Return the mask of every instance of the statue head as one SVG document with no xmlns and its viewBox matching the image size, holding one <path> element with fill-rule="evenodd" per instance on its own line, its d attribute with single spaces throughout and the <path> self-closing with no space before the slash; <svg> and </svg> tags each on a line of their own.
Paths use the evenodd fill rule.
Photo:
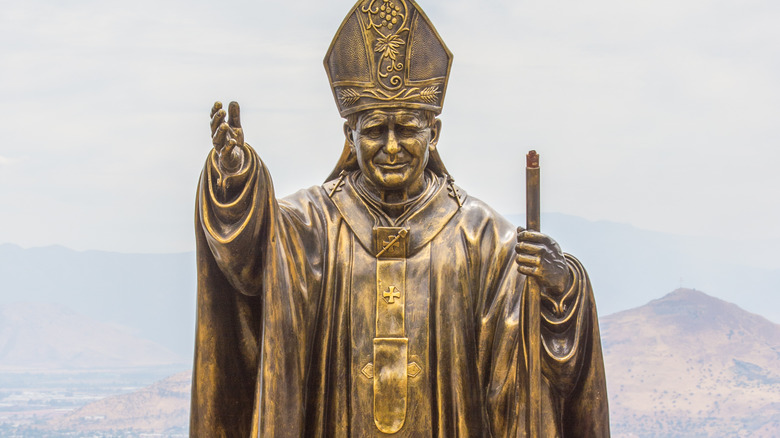
<svg viewBox="0 0 780 438">
<path fill-rule="evenodd" d="M 340 114 L 347 119 L 344 128 L 346 139 L 344 151 L 330 178 L 334 177 L 343 170 L 359 169 L 378 188 L 389 190 L 405 189 L 421 179 L 426 167 L 441 175 L 447 173 L 436 149 L 442 122 L 435 118 L 441 112 L 453 57 L 424 13 L 413 0 L 360 0 L 350 11 L 335 36 L 324 61 L 332 89 Z"/>
<path fill-rule="evenodd" d="M 441 124 L 432 112 L 424 110 L 403 108 L 382 108 L 363 111 L 349 116 L 344 128 L 348 146 L 364 176 L 376 187 L 383 190 L 407 190 L 418 193 L 421 189 L 423 173 L 428 164 L 431 153 L 435 151 Z"/>
</svg>

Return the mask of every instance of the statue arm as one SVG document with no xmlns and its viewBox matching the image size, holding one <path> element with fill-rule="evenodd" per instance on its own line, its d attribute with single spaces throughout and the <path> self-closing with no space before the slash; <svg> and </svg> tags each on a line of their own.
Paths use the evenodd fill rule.
<svg viewBox="0 0 780 438">
<path fill-rule="evenodd" d="M 209 249 L 220 268 L 232 285 L 239 291 L 248 295 L 259 294 L 262 282 L 263 248 L 261 234 L 269 227 L 267 223 L 268 212 L 277 209 L 270 177 L 262 162 L 249 145 L 239 146 L 243 159 L 240 169 L 230 173 L 220 166 L 218 153 L 214 149 L 209 155 L 201 177 L 198 199 L 198 221 L 204 232 Z"/>
<path fill-rule="evenodd" d="M 569 394 L 576 382 L 583 359 L 583 353 L 586 349 L 585 344 L 590 341 L 588 332 L 590 307 L 593 306 L 588 275 L 578 260 L 572 256 L 565 254 L 566 262 L 569 272 L 569 281 L 562 293 L 542 290 L 541 306 L 542 340 L 543 355 L 545 359 L 542 372 L 558 389 L 561 394 Z"/>
<path fill-rule="evenodd" d="M 321 286 L 325 224 L 317 199 L 308 192 L 300 192 L 289 200 L 277 202 L 269 172 L 254 150 L 242 141 L 230 150 L 216 138 L 215 147 L 208 156 L 200 179 L 195 213 L 198 269 L 198 319 L 193 377 L 191 436 L 256 436 L 255 403 L 258 392 L 275 391 L 274 404 L 264 406 L 284 413 L 290 424 L 301 425 L 304 388 L 300 386 L 305 379 L 310 327 L 315 319 L 311 317 Z M 266 424 L 272 423 L 273 414 L 263 411 Z M 235 136 L 236 125 L 227 130 Z M 296 434 L 295 427 L 289 427 L 290 434 Z"/>
<path fill-rule="evenodd" d="M 561 289 L 551 284 L 542 289 L 541 309 L 542 361 L 542 410 L 544 430 L 552 428 L 558 432 L 579 421 L 586 433 L 568 432 L 561 436 L 608 436 L 606 388 L 596 312 L 590 283 L 586 272 L 578 260 L 567 254 L 562 256 L 566 272 L 566 280 Z M 515 251 L 511 251 L 504 227 L 497 227 L 499 236 L 495 241 L 483 238 L 482 254 L 490 253 L 489 244 L 498 249 L 487 270 L 490 275 L 482 277 L 484 299 L 480 301 L 480 368 L 482 369 L 492 433 L 496 436 L 508 436 L 525 425 L 524 397 L 528 387 L 526 361 L 527 311 L 525 282 L 527 277 L 516 268 Z"/>
<path fill-rule="evenodd" d="M 229 107 L 229 118 L 218 101 L 212 109 L 211 131 L 214 148 L 208 157 L 200 182 L 197 214 L 209 248 L 220 268 L 234 288 L 247 295 L 259 295 L 265 282 L 276 283 L 284 278 L 290 292 L 304 292 L 318 279 L 317 260 L 321 259 L 321 242 L 322 219 L 312 204 L 317 203 L 304 196 L 297 202 L 280 204 L 275 197 L 271 176 L 255 151 L 245 143 L 238 104 L 232 101 Z"/>
<path fill-rule="evenodd" d="M 597 321 L 590 316 L 596 314 L 589 280 L 585 270 L 577 259 L 570 255 L 564 254 L 555 240 L 545 234 L 520 228 L 517 235 L 516 260 L 519 272 L 535 279 L 541 287 L 541 330 L 544 365 L 542 370 L 559 394 L 569 394 L 577 384 L 582 367 L 587 366 L 589 346 L 594 342 L 591 328 L 594 324 L 597 332 Z"/>
<path fill-rule="evenodd" d="M 566 260 L 570 273 L 570 278 L 563 294 L 558 296 L 542 293 L 542 328 L 542 372 L 548 383 L 562 399 L 560 416 L 562 420 L 563 436 L 578 436 L 609 437 L 608 407 L 605 374 L 596 309 L 592 288 L 586 271 L 579 261 L 566 253 Z"/>
</svg>

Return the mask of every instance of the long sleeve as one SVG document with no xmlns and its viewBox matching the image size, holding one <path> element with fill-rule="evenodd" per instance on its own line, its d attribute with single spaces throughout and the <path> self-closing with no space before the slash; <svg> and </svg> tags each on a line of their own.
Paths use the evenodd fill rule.
<svg viewBox="0 0 780 438">
<path fill-rule="evenodd" d="M 554 382 L 556 391 L 563 395 L 568 395 L 572 391 L 578 380 L 580 367 L 584 358 L 582 352 L 590 334 L 585 332 L 590 324 L 589 316 L 592 299 L 589 295 L 590 289 L 589 279 L 584 269 L 576 258 L 567 254 L 566 259 L 571 277 L 570 283 L 562 295 L 553 297 L 542 290 L 541 305 L 541 325 L 542 345 L 544 361 L 543 366 L 543 373 L 548 380 Z"/>
<path fill-rule="evenodd" d="M 559 414 L 562 422 L 562 437 L 610 437 L 608 403 L 605 372 L 601 345 L 597 311 L 592 287 L 586 271 L 577 259 L 567 254 L 567 260 L 574 277 L 569 290 L 562 301 L 560 318 L 551 317 L 543 312 L 543 324 L 542 329 L 543 343 L 548 361 L 558 365 L 550 367 L 548 378 L 559 379 L 557 387 L 563 399 L 562 406 Z M 563 330 L 556 330 L 561 323 L 565 325 Z"/>
<path fill-rule="evenodd" d="M 198 267 L 198 321 L 192 399 L 191 436 L 300 436 L 305 392 L 303 385 L 313 312 L 322 277 L 322 217 L 304 194 L 289 202 L 276 201 L 269 172 L 252 149 L 247 146 L 243 150 L 245 158 L 243 166 L 236 173 L 224 174 L 219 171 L 216 153 L 212 152 L 207 160 L 199 185 L 196 216 Z"/>
<path fill-rule="evenodd" d="M 605 375 L 600 340 L 598 321 L 592 288 L 586 271 L 577 259 L 567 253 L 566 257 L 572 277 L 571 283 L 562 296 L 555 299 L 543 295 L 541 335 L 544 361 L 541 369 L 552 396 L 560 401 L 552 404 L 551 409 L 543 413 L 543 421 L 554 421 L 560 425 L 562 437 L 609 437 L 608 406 Z"/>
<path fill-rule="evenodd" d="M 270 176 L 261 161 L 250 147 L 243 147 L 244 161 L 242 167 L 234 173 L 223 173 L 217 164 L 218 156 L 213 149 L 207 160 L 200 183 L 197 215 L 207 243 L 220 268 L 225 274 L 229 282 L 238 290 L 247 295 L 259 295 L 262 288 L 263 262 L 269 257 L 262 242 L 273 230 L 277 205 Z"/>
<path fill-rule="evenodd" d="M 562 295 L 553 297 L 546 293 L 542 295 L 542 429 L 544 437 L 609 437 L 606 388 L 596 312 L 591 287 L 585 270 L 573 256 L 565 255 L 572 276 L 569 286 Z M 485 261 L 481 277 L 486 289 L 482 294 L 479 330 L 480 359 L 488 419 L 492 435 L 498 437 L 523 436 L 526 422 L 525 406 L 528 388 L 527 356 L 527 292 L 525 286 L 525 276 L 517 272 L 513 250 L 514 231 L 499 225 L 497 230 L 484 233 L 482 238 L 483 254 L 491 254 L 484 247 L 486 241 L 497 245 L 490 259 Z M 495 233 L 499 238 L 489 238 Z"/>
</svg>

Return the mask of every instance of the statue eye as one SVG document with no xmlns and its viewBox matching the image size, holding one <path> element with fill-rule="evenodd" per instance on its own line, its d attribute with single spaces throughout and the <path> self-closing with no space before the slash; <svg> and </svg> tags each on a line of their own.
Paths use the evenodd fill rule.
<svg viewBox="0 0 780 438">
<path fill-rule="evenodd" d="M 400 127 L 398 130 L 399 135 L 400 135 L 404 137 L 411 137 L 416 135 L 418 131 L 416 128 L 412 127 Z"/>
<path fill-rule="evenodd" d="M 385 128 L 384 126 L 374 126 L 363 130 L 362 134 L 370 138 L 378 138 L 382 136 L 384 134 Z"/>
</svg>

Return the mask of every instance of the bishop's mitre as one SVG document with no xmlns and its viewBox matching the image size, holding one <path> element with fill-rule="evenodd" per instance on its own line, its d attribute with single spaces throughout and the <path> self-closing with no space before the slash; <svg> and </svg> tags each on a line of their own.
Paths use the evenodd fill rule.
<svg viewBox="0 0 780 438">
<path fill-rule="evenodd" d="M 441 113 L 453 57 L 424 12 L 413 0 L 360 0 L 352 9 L 337 32 L 326 55 L 324 62 L 339 111 L 342 117 L 364 110 L 387 107 L 420 109 L 433 111 L 437 115 Z"/>
</svg>

